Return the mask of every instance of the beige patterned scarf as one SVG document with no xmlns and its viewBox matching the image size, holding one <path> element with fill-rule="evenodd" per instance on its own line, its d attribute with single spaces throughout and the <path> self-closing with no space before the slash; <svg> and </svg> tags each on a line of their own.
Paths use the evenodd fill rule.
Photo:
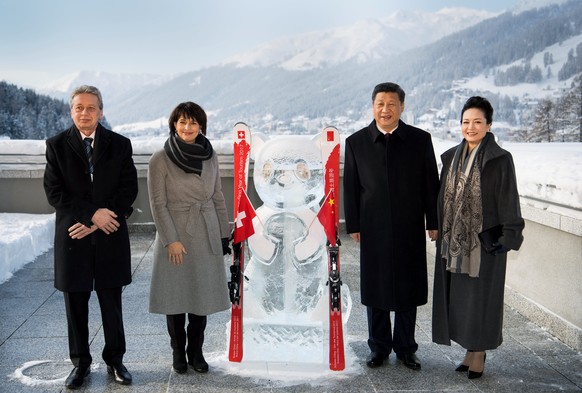
<svg viewBox="0 0 582 393">
<path fill-rule="evenodd" d="M 483 142 L 468 153 L 468 144 L 464 140 L 456 150 L 453 161 L 448 170 L 444 196 L 443 227 L 442 258 L 446 260 L 447 270 L 453 273 L 467 274 L 471 277 L 478 277 L 481 263 L 481 249 L 478 234 L 482 229 L 481 173 L 482 154 L 477 154 Z"/>
</svg>

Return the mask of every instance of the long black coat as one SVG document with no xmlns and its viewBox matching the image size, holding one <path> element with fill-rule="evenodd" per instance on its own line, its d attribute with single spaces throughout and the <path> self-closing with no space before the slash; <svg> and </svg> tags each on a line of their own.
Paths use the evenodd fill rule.
<svg viewBox="0 0 582 393">
<path fill-rule="evenodd" d="M 348 233 L 360 232 L 361 297 L 363 305 L 390 311 L 408 311 L 427 302 L 428 287 L 427 282 L 426 241 L 425 229 L 437 229 L 437 215 L 436 204 L 439 186 L 438 171 L 430 134 L 420 129 L 408 125 L 401 121 L 387 143 L 374 122 L 346 139 L 344 175 L 344 198 L 346 228 Z"/>
<path fill-rule="evenodd" d="M 129 214 L 138 191 L 137 174 L 132 157 L 132 148 L 130 140 L 99 125 L 95 133 L 94 168 L 94 179 L 91 183 L 87 159 L 79 132 L 74 126 L 51 138 L 46 141 L 46 158 L 47 162 L 44 177 L 44 186 L 49 204 L 56 209 L 55 252 L 55 286 L 58 290 L 71 292 L 120 287 L 131 283 L 131 261 L 128 231 L 125 216 Z M 91 218 L 98 208 L 108 208 L 117 214 L 120 227 L 117 231 L 107 235 L 99 229 L 83 239 L 71 239 L 68 234 L 68 228 L 78 222 L 91 227 Z M 94 248 L 95 258 L 90 257 Z"/>
<path fill-rule="evenodd" d="M 434 282 L 432 329 L 434 343 L 450 345 L 451 339 L 465 348 L 479 351 L 497 348 L 503 341 L 502 334 L 504 294 L 507 254 L 503 253 L 496 256 L 486 253 L 482 247 L 479 277 L 471 278 L 467 274 L 451 273 L 446 270 L 446 262 L 442 260 L 441 250 L 442 244 L 442 215 L 444 203 L 444 192 L 449 168 L 454 158 L 456 146 L 442 154 L 441 190 L 438 198 L 439 218 L 439 237 L 437 247 Z M 509 249 L 518 250 L 523 242 L 522 232 L 525 224 L 521 215 L 515 170 L 511 154 L 500 147 L 495 141 L 492 133 L 488 133 L 482 143 L 483 155 L 481 174 L 481 188 L 483 215 L 483 229 L 491 228 L 499 224 L 503 225 L 503 232 L 499 242 Z"/>
</svg>

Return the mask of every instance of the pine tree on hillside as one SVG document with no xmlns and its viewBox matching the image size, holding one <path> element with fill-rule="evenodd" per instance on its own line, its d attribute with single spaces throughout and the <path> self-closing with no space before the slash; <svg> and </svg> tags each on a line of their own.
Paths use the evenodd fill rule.
<svg viewBox="0 0 582 393">
<path fill-rule="evenodd" d="M 555 127 L 555 118 L 553 115 L 554 105 L 551 100 L 546 98 L 540 101 L 537 106 L 534 113 L 534 120 L 531 132 L 527 134 L 527 142 L 550 142 L 554 141 Z"/>
<path fill-rule="evenodd" d="M 34 90 L 20 88 L 15 85 L 0 81 L 0 135 L 5 136 L 11 139 L 31 139 L 42 140 L 54 135 L 68 127 L 72 124 L 69 107 L 65 102 L 42 95 L 38 95 Z"/>
</svg>

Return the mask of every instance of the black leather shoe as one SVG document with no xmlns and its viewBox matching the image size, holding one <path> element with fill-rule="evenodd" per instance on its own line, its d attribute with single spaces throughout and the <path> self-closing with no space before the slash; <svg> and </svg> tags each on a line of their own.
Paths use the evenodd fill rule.
<svg viewBox="0 0 582 393">
<path fill-rule="evenodd" d="M 409 353 L 407 354 L 398 354 L 397 357 L 399 360 L 403 362 L 405 366 L 411 369 L 415 370 L 419 370 L 421 369 L 421 365 L 420 361 L 414 353 Z"/>
<path fill-rule="evenodd" d="M 65 386 L 70 389 L 76 389 L 81 387 L 83 383 L 85 378 L 89 375 L 90 371 L 90 367 L 74 367 L 70 374 L 66 379 Z"/>
<path fill-rule="evenodd" d="M 381 367 L 386 359 L 388 359 L 388 355 L 379 353 L 377 352 L 371 352 L 370 356 L 367 361 L 367 363 L 366 363 L 368 367 L 373 368 Z"/>
<path fill-rule="evenodd" d="M 191 357 L 189 358 L 188 363 L 188 364 L 192 366 L 195 371 L 200 373 L 204 373 L 208 372 L 209 368 L 208 364 L 205 360 L 202 353 L 201 352 L 195 354 Z"/>
<path fill-rule="evenodd" d="M 128 385 L 132 383 L 132 377 L 125 366 L 120 362 L 118 363 L 114 363 L 107 366 L 107 370 L 108 374 L 110 374 L 114 376 L 116 382 L 124 385 Z"/>
</svg>

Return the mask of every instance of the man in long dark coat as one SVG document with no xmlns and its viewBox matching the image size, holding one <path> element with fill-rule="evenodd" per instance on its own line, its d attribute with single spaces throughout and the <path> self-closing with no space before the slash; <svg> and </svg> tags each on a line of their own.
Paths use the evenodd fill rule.
<svg viewBox="0 0 582 393">
<path fill-rule="evenodd" d="M 372 353 L 366 364 L 370 367 L 380 367 L 393 350 L 399 359 L 410 369 L 420 369 L 421 365 L 415 353 L 418 347 L 414 337 L 417 307 L 426 303 L 428 293 L 425 227 L 432 241 L 437 239 L 437 217 L 436 204 L 439 188 L 438 172 L 430 134 L 420 129 L 405 124 L 400 118 L 404 105 L 405 93 L 396 83 L 383 83 L 376 86 L 372 95 L 374 119 L 371 124 L 346 139 L 344 175 L 344 197 L 346 230 L 356 242 L 360 242 L 361 294 L 362 303 L 367 307 L 369 336 L 368 343 Z M 391 328 L 390 311 L 395 312 L 394 333 Z"/>
<path fill-rule="evenodd" d="M 103 116 L 103 103 L 99 90 L 91 86 L 80 86 L 71 93 L 71 116 L 75 125 L 46 141 L 46 167 L 44 177 L 44 186 L 48 201 L 56 209 L 55 252 L 55 287 L 64 293 L 68 329 L 70 357 L 74 368 L 64 384 L 69 388 L 79 388 L 89 372 L 92 359 L 89 349 L 88 304 L 92 289 L 96 291 L 100 305 L 105 341 L 102 357 L 107 365 L 108 372 L 114 376 L 116 383 L 130 384 L 132 379 L 122 362 L 126 348 L 122 314 L 121 292 L 123 287 L 131 282 L 131 261 L 128 229 L 126 221 L 138 192 L 137 173 L 133 162 L 131 142 L 126 138 L 103 127 L 99 122 Z"/>
</svg>

